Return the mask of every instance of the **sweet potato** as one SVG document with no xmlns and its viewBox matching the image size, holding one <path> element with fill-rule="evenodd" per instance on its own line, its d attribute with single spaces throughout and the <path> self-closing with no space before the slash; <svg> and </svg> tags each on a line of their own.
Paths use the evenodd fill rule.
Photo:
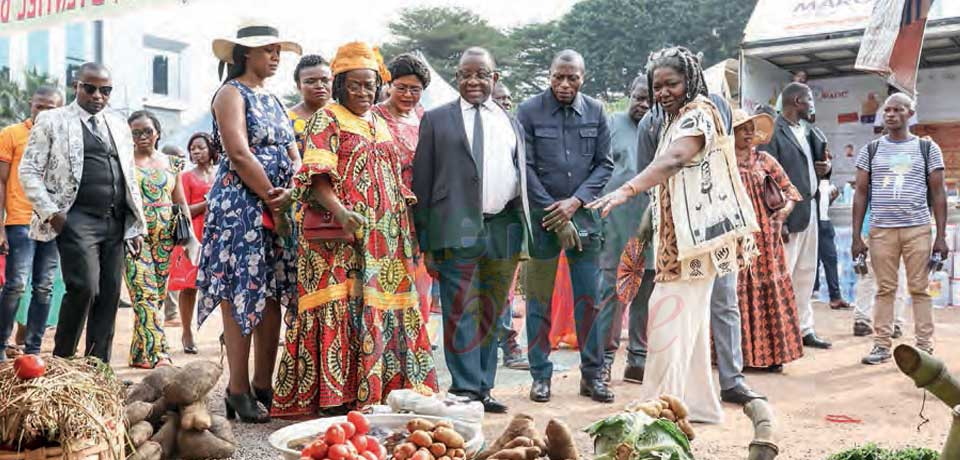
<svg viewBox="0 0 960 460">
<path fill-rule="evenodd" d="M 668 394 L 660 395 L 660 399 L 668 403 L 670 410 L 675 414 L 678 419 L 684 419 L 688 417 L 688 410 L 685 404 L 678 398 L 674 396 Z"/>
<path fill-rule="evenodd" d="M 435 429 L 436 425 L 433 423 L 427 420 L 419 418 L 414 418 L 407 422 L 406 427 L 409 433 L 413 433 L 419 431 L 431 432 Z"/>
<path fill-rule="evenodd" d="M 677 424 L 678 428 L 685 434 L 690 441 L 693 441 L 695 438 L 695 433 L 691 423 L 690 424 L 689 419 L 683 418 L 678 421 Z"/>
<path fill-rule="evenodd" d="M 189 405 L 185 406 L 181 409 L 180 424 L 182 429 L 186 430 L 201 431 L 209 429 L 213 423 L 204 401 L 198 401 Z"/>
<path fill-rule="evenodd" d="M 542 453 L 538 447 L 517 447 L 510 449 L 505 449 L 498 452 L 491 457 L 491 460 L 536 460 Z"/>
<path fill-rule="evenodd" d="M 670 409 L 665 409 L 661 412 L 660 417 L 668 420 L 672 422 L 676 422 L 678 419 L 675 413 Z"/>
<path fill-rule="evenodd" d="M 212 419 L 212 425 L 209 430 L 199 431 L 180 430 L 177 439 L 177 446 L 183 460 L 224 459 L 232 457 L 236 451 L 236 442 L 227 420 L 215 415 Z"/>
<path fill-rule="evenodd" d="M 448 428 L 437 428 L 433 433 L 433 440 L 445 444 L 448 448 L 457 449 L 464 448 L 465 444 L 465 440 L 459 433 L 452 429 Z"/>
<path fill-rule="evenodd" d="M 433 443 L 429 448 L 430 453 L 438 458 L 444 456 L 448 450 L 446 445 L 442 443 Z"/>
<path fill-rule="evenodd" d="M 132 456 L 131 456 L 126 460 L 160 460 L 164 458 L 162 448 L 157 442 L 147 441 L 140 446 Z"/>
<path fill-rule="evenodd" d="M 136 402 L 145 402 L 152 403 L 162 395 L 160 391 L 147 384 L 140 382 L 129 387 L 127 391 L 124 403 L 129 404 Z"/>
<path fill-rule="evenodd" d="M 510 423 L 501 435 L 488 447 L 476 455 L 476 460 L 484 460 L 496 453 L 504 449 L 507 444 L 518 437 L 526 437 L 535 440 L 539 438 L 535 428 L 534 420 L 531 416 L 524 414 L 518 414 L 512 419 Z"/>
<path fill-rule="evenodd" d="M 153 409 L 153 404 L 142 401 L 136 401 L 128 404 L 124 407 L 125 423 L 127 427 L 131 427 L 149 418 Z"/>
<path fill-rule="evenodd" d="M 398 445 L 394 448 L 393 457 L 396 460 L 408 460 L 416 453 L 417 449 L 416 445 L 410 442 L 405 442 Z"/>
<path fill-rule="evenodd" d="M 150 440 L 161 445 L 164 455 L 168 458 L 173 458 L 176 448 L 177 433 L 179 430 L 179 415 L 174 412 L 168 412 L 163 418 L 163 424 Z"/>
<path fill-rule="evenodd" d="M 171 381 L 165 387 L 163 392 L 167 402 L 182 407 L 205 399 L 207 395 L 219 380 L 223 370 L 222 366 L 217 363 L 209 361 L 194 361 L 181 368 Z"/>
<path fill-rule="evenodd" d="M 427 448 L 431 446 L 434 442 L 434 440 L 428 432 L 421 430 L 413 431 L 408 438 L 408 441 L 412 443 L 416 446 L 422 448 Z"/>
<path fill-rule="evenodd" d="M 579 454 L 574 442 L 572 433 L 567 425 L 560 421 L 552 418 L 548 423 L 546 428 L 547 446 L 547 454 L 551 460 L 562 460 L 579 459 Z"/>
<path fill-rule="evenodd" d="M 129 439 L 133 447 L 139 448 L 153 436 L 154 431 L 152 425 L 145 420 L 131 426 L 127 433 Z"/>
</svg>

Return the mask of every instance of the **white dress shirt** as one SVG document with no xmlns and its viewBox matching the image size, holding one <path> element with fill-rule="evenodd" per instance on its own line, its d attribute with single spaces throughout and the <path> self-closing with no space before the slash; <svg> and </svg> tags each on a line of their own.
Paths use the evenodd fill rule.
<svg viewBox="0 0 960 460">
<path fill-rule="evenodd" d="M 815 160 L 812 156 L 812 149 L 809 141 L 807 137 L 808 131 L 804 121 L 801 120 L 797 125 L 795 125 L 788 123 L 795 138 L 801 147 L 808 161 L 808 171 L 810 178 L 810 187 L 811 193 L 815 194 L 818 187 L 818 179 L 813 165 Z"/>
<path fill-rule="evenodd" d="M 484 137 L 482 204 L 484 214 L 496 214 L 502 211 L 510 201 L 519 196 L 519 174 L 514 163 L 514 154 L 518 142 L 511 122 L 506 112 L 489 98 L 480 106 Z M 468 145 L 473 146 L 474 117 L 476 113 L 473 104 L 461 99 L 460 101 Z"/>
<path fill-rule="evenodd" d="M 77 104 L 77 108 L 82 122 L 88 130 L 98 135 L 102 140 L 107 141 L 110 139 L 106 125 L 106 121 L 102 112 L 95 114 L 97 115 L 91 114 L 85 109 Z M 91 116 L 97 118 L 96 130 L 90 121 Z"/>
</svg>

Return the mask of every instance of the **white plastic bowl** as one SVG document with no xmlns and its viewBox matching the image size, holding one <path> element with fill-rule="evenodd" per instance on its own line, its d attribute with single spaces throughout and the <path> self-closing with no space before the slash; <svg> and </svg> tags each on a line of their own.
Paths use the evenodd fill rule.
<svg viewBox="0 0 960 460">
<path fill-rule="evenodd" d="M 298 423 L 276 431 L 270 435 L 269 442 L 273 448 L 280 452 L 283 459 L 288 460 L 300 460 L 300 452 L 287 447 L 289 442 L 323 433 L 332 424 L 346 421 L 346 417 L 329 417 Z M 411 419 L 419 418 L 433 422 L 444 420 L 442 417 L 420 416 L 413 414 L 373 414 L 366 416 L 371 426 L 376 426 L 396 431 L 405 430 L 406 423 Z M 479 452 L 485 442 L 480 425 L 468 424 L 452 420 L 455 430 L 463 436 L 466 441 L 465 449 L 467 458 L 471 458 Z"/>
</svg>

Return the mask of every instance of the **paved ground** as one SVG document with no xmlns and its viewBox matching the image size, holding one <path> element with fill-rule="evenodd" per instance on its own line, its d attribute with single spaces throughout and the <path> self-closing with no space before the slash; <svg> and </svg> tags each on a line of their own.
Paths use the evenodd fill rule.
<svg viewBox="0 0 960 460">
<path fill-rule="evenodd" d="M 852 312 L 834 312 L 819 304 L 816 313 L 819 333 L 834 340 L 835 348 L 828 351 L 811 351 L 800 361 L 788 365 L 783 375 L 747 374 L 749 383 L 768 396 L 777 414 L 777 427 L 782 459 L 812 460 L 825 459 L 829 454 L 861 443 L 873 441 L 892 447 L 915 445 L 937 448 L 943 444 L 950 421 L 947 409 L 937 400 L 928 397 L 923 413 L 931 421 L 919 428 L 923 394 L 891 364 L 873 367 L 861 366 L 858 361 L 870 348 L 870 339 L 853 337 L 851 333 Z M 562 419 L 575 429 L 579 429 L 598 419 L 615 413 L 629 403 L 637 387 L 619 380 L 623 357 L 618 357 L 613 388 L 617 393 L 617 403 L 610 405 L 598 405 L 577 395 L 576 353 L 569 351 L 555 352 L 555 359 L 569 370 L 554 376 L 554 401 L 543 406 L 528 401 L 529 378 L 525 372 L 505 370 L 499 373 L 495 395 L 510 406 L 512 412 L 533 414 L 542 428 L 551 416 Z M 698 459 L 734 460 L 746 458 L 746 449 L 752 435 L 752 426 L 737 406 L 725 405 L 726 421 L 723 425 L 697 425 L 698 436 L 694 444 Z M 960 309 L 937 311 L 937 354 L 960 375 Z M 238 459 L 276 459 L 266 442 L 267 435 L 288 423 L 276 422 L 267 425 L 251 426 L 236 425 L 237 437 L 242 441 Z M 113 362 L 122 378 L 137 379 L 145 372 L 126 368 L 126 364 L 132 320 L 130 309 L 121 311 Z M 218 359 L 219 318 L 212 318 L 199 333 L 201 358 Z M 484 430 L 488 439 L 497 436 L 509 420 L 509 416 L 491 416 L 485 422 Z M 223 413 L 222 382 L 211 398 L 211 407 L 214 413 Z M 826 415 L 846 415 L 863 421 L 855 424 L 835 424 L 825 420 Z M 585 435 L 578 434 L 581 451 L 588 453 L 593 445 Z M 180 328 L 169 330 L 171 344 L 180 344 Z M 174 361 L 182 363 L 190 359 L 175 345 Z M 910 325 L 904 340 L 912 338 Z M 442 371 L 444 381 L 449 377 Z"/>
</svg>

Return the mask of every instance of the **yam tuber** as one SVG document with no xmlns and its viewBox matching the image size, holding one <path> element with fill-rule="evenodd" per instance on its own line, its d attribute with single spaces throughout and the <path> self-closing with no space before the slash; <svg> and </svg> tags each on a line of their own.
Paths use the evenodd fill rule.
<svg viewBox="0 0 960 460">
<path fill-rule="evenodd" d="M 183 430 L 201 431 L 209 429 L 212 424 L 211 416 L 207 410 L 205 401 L 201 400 L 181 408 L 180 425 Z"/>
<path fill-rule="evenodd" d="M 222 417 L 213 416 L 211 429 L 204 431 L 196 431 L 180 430 L 177 437 L 177 446 L 183 460 L 228 459 L 236 453 L 236 441 L 230 428 L 229 422 Z"/>
<path fill-rule="evenodd" d="M 167 384 L 169 384 L 175 377 L 178 373 L 178 369 L 171 366 L 163 366 L 156 368 L 143 378 L 142 383 L 150 386 L 162 394 Z"/>
<path fill-rule="evenodd" d="M 539 438 L 535 428 L 534 420 L 531 416 L 524 414 L 517 414 L 511 421 L 505 430 L 495 442 L 476 456 L 476 460 L 484 460 L 496 453 L 504 449 L 509 442 L 518 437 L 526 437 L 535 440 Z"/>
<path fill-rule="evenodd" d="M 542 453 L 539 448 L 535 447 L 515 447 L 517 448 L 505 449 L 498 452 L 491 457 L 491 460 L 534 460 L 540 457 Z"/>
<path fill-rule="evenodd" d="M 209 361 L 196 361 L 183 366 L 173 378 L 165 387 L 163 392 L 167 402 L 182 407 L 204 399 L 220 379 L 223 370 L 222 366 L 217 363 Z"/>
<path fill-rule="evenodd" d="M 574 442 L 572 433 L 566 424 L 556 419 L 551 419 L 548 423 L 546 428 L 547 448 L 547 454 L 551 460 L 562 460 L 579 459 L 579 454 Z"/>
<path fill-rule="evenodd" d="M 408 438 L 408 441 L 412 443 L 416 446 L 422 448 L 426 448 L 431 446 L 434 442 L 434 440 L 428 432 L 421 430 L 413 431 Z"/>
<path fill-rule="evenodd" d="M 505 449 L 510 449 L 518 447 L 535 447 L 534 441 L 529 438 L 525 437 L 518 437 L 504 446 Z"/>
<path fill-rule="evenodd" d="M 161 397 L 153 402 L 150 414 L 146 420 L 150 421 L 152 423 L 159 423 L 163 416 L 170 410 L 175 409 L 170 407 L 164 397 Z"/>
<path fill-rule="evenodd" d="M 691 423 L 690 424 L 689 419 L 683 418 L 678 421 L 677 424 L 678 428 L 685 434 L 690 441 L 693 441 L 695 438 L 695 433 Z"/>
<path fill-rule="evenodd" d="M 414 418 L 407 422 L 406 427 L 408 432 L 413 433 L 419 431 L 432 432 L 436 428 L 435 424 L 427 420 L 419 418 Z"/>
<path fill-rule="evenodd" d="M 142 401 L 136 401 L 128 404 L 124 407 L 125 423 L 127 427 L 131 427 L 149 418 L 153 409 L 153 404 Z"/>
<path fill-rule="evenodd" d="M 448 428 L 441 428 L 434 429 L 433 436 L 433 440 L 442 443 L 452 449 L 457 449 L 464 448 L 465 444 L 465 440 L 459 433 L 452 429 Z"/>
<path fill-rule="evenodd" d="M 665 394 L 660 396 L 661 400 L 666 402 L 669 406 L 669 409 L 675 414 L 678 419 L 684 419 L 688 417 L 688 411 L 684 403 L 678 398 L 669 394 Z"/>
<path fill-rule="evenodd" d="M 130 456 L 127 460 L 162 460 L 164 457 L 161 445 L 156 442 L 148 441 L 138 448 L 134 454 Z"/>
<path fill-rule="evenodd" d="M 130 404 L 136 402 L 144 402 L 151 403 L 158 399 L 162 394 L 161 392 L 149 385 L 142 382 L 129 386 L 124 403 L 125 404 Z"/>
<path fill-rule="evenodd" d="M 179 430 L 179 415 L 174 412 L 168 412 L 163 418 L 163 424 L 150 440 L 160 444 L 164 453 L 167 458 L 173 458 L 176 449 L 177 433 Z"/>
<path fill-rule="evenodd" d="M 139 448 L 153 436 L 154 432 L 152 425 L 147 421 L 142 421 L 131 426 L 127 433 L 130 442 L 134 448 Z"/>
</svg>

